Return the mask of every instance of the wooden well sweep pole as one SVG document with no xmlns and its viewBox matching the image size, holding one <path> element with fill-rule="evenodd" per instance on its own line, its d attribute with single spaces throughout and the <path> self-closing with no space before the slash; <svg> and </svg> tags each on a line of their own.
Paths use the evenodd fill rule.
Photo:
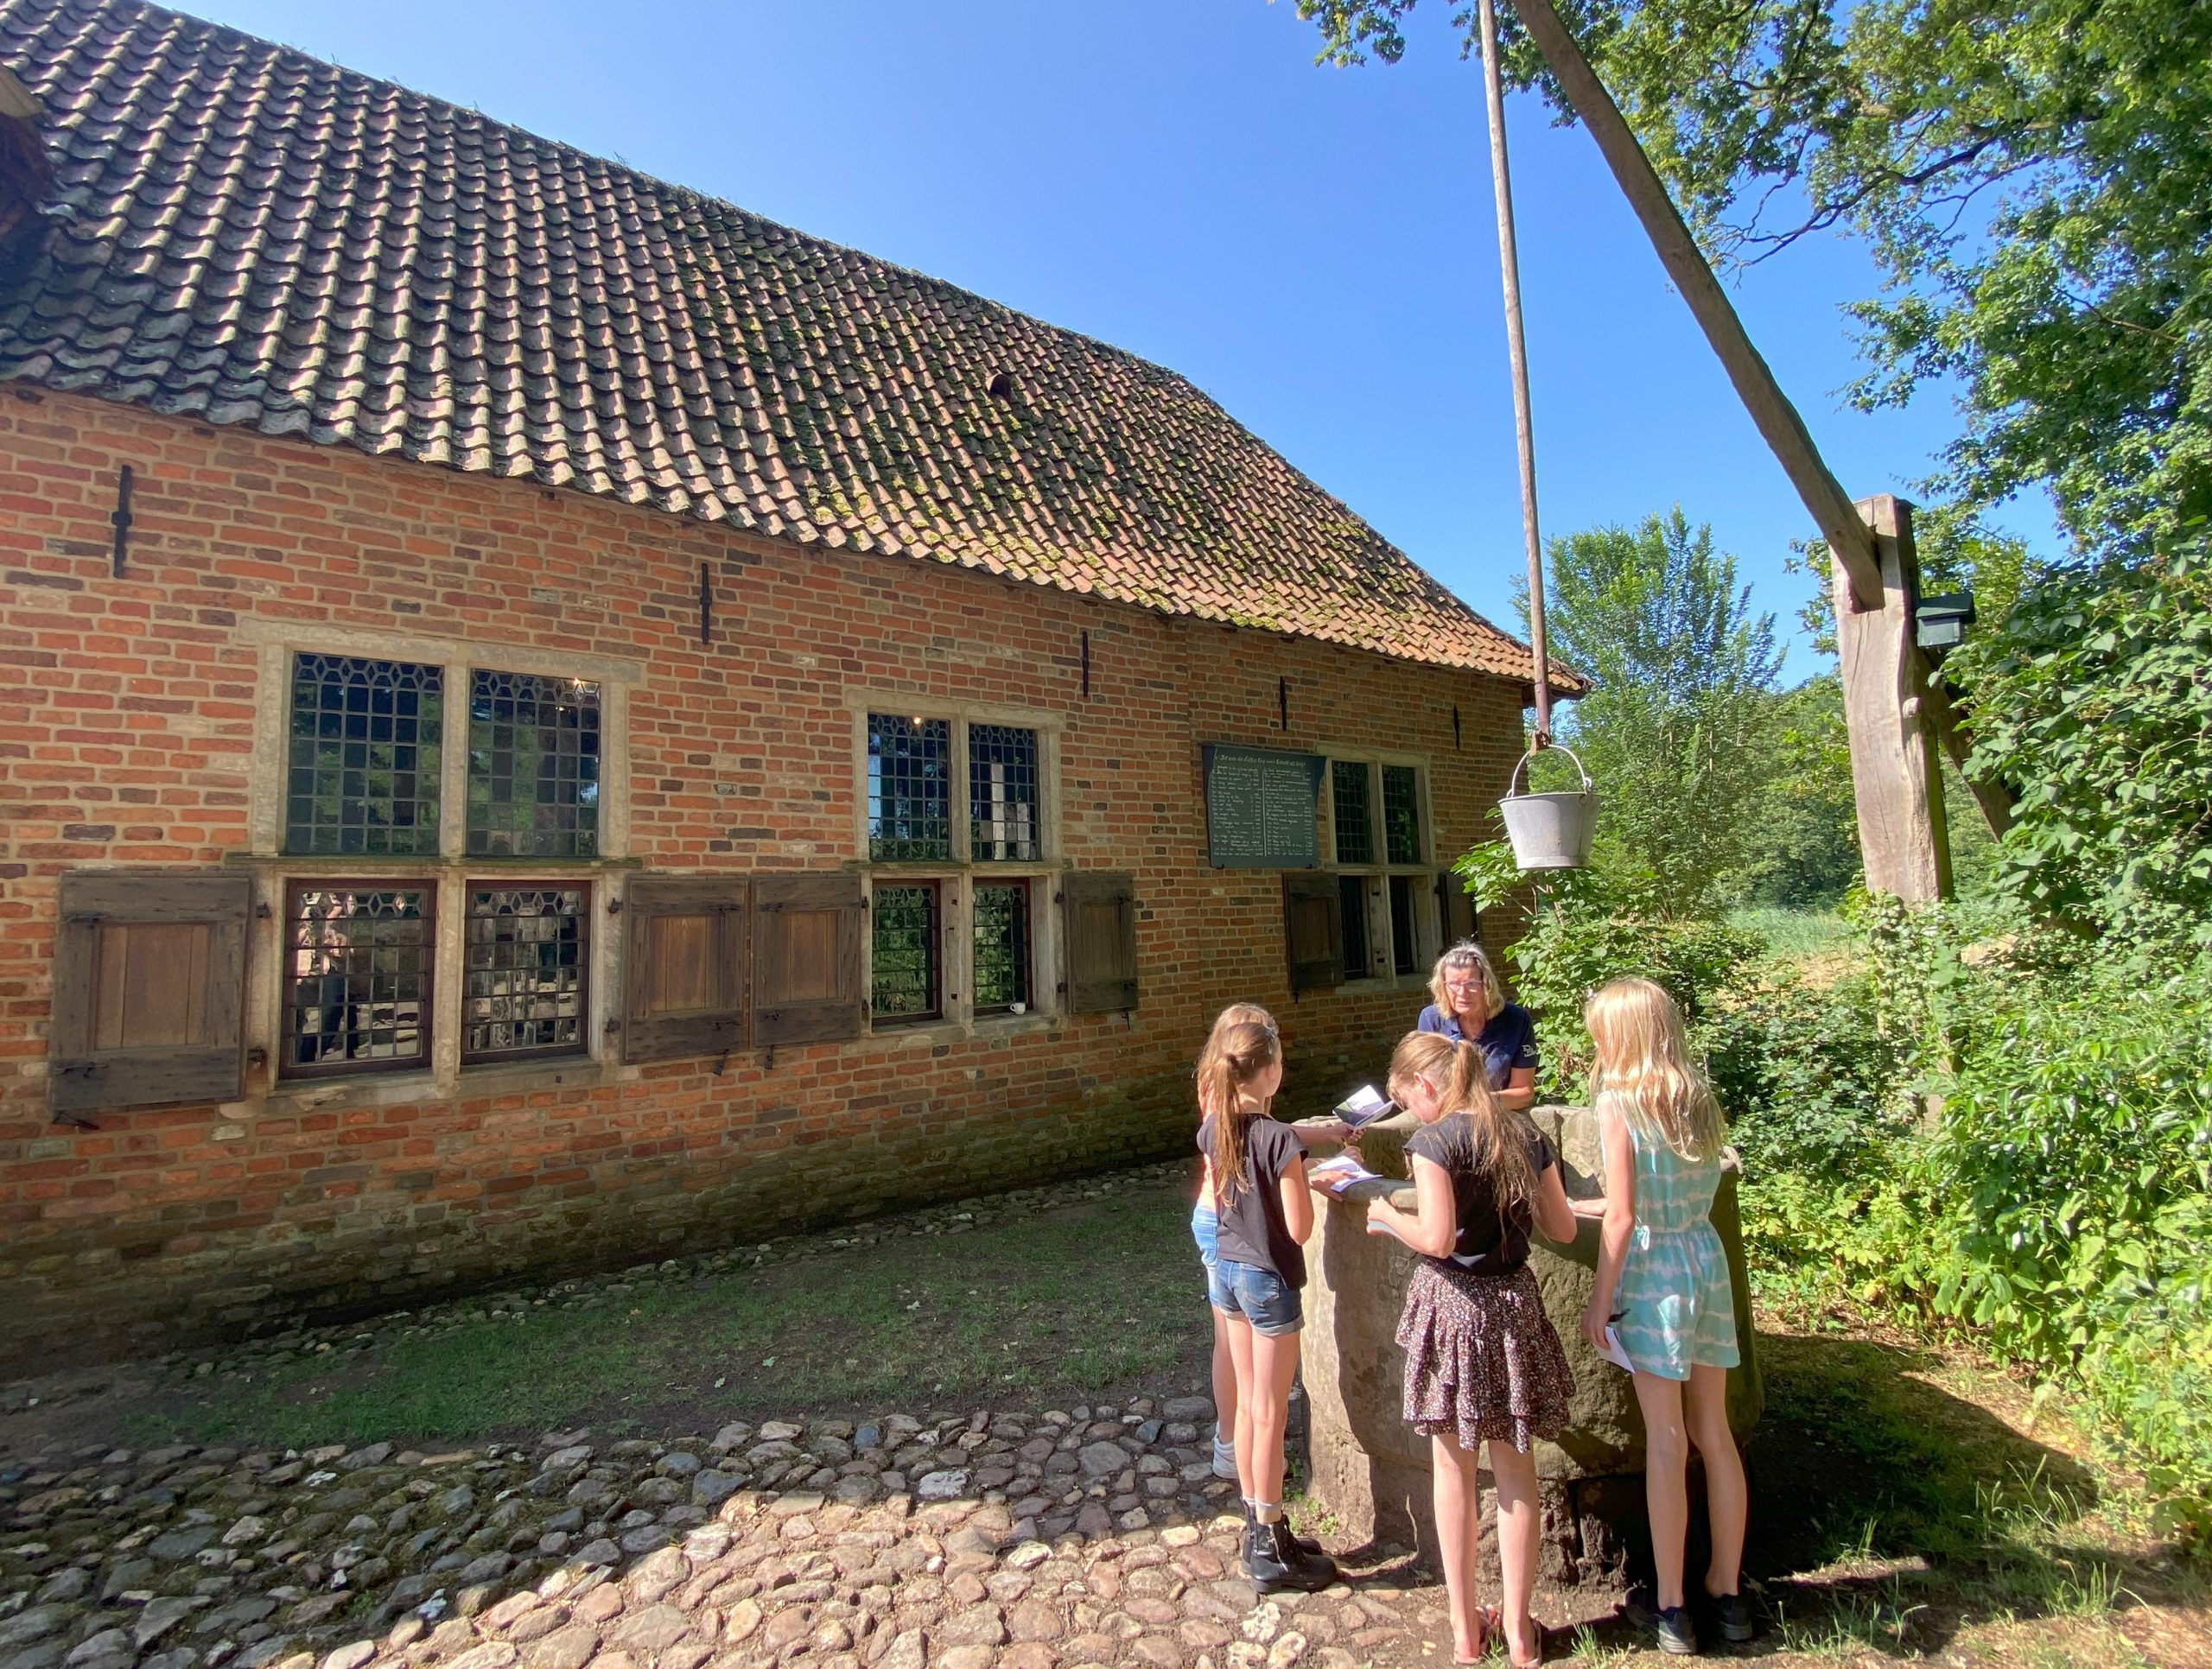
<svg viewBox="0 0 2212 1669">
<path fill-rule="evenodd" d="M 1529 592 L 1529 632 L 1535 714 L 1535 745 L 1540 751 L 1552 741 L 1548 650 L 1544 612 L 1544 581 L 1534 456 L 1532 409 L 1517 262 L 1517 251 L 1493 0 L 1479 0 L 1478 14 L 1506 325 L 1516 419 L 1521 499 Z"/>
<path fill-rule="evenodd" d="M 1948 858 L 1933 849 L 1942 836 L 1940 780 L 1921 766 L 1930 735 L 1962 765 L 1967 748 L 1955 713 L 1913 639 L 1910 612 L 1917 581 L 1911 562 L 1909 507 L 1887 496 L 1855 505 L 1827 467 L 1799 413 L 1779 386 L 1631 130 L 1549 0 L 1515 0 L 1518 17 L 1543 56 L 1570 107 L 1590 132 L 1674 284 L 1681 294 L 1756 424 L 1828 543 L 1836 571 L 1834 591 L 1861 835 L 1869 886 L 1909 898 L 1942 896 L 1949 888 Z M 1993 832 L 2001 834 L 2011 822 L 2012 796 L 2000 783 L 1971 784 Z M 1888 631 L 1850 631 L 1846 616 L 1899 614 Z M 1489 0 L 1481 0 L 1485 73 L 1496 55 Z M 1875 651 L 1885 658 L 1879 668 L 1860 664 L 1861 656 Z"/>
</svg>

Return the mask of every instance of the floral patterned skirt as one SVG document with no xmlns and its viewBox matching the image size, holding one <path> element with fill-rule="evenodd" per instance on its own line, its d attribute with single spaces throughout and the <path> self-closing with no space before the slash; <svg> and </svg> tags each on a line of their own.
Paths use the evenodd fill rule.
<svg viewBox="0 0 2212 1669">
<path fill-rule="evenodd" d="M 1566 1425 L 1574 1384 L 1560 1339 L 1546 1314 L 1535 1276 L 1525 1266 L 1508 1277 L 1476 1277 L 1425 1260 L 1411 1279 L 1396 1338 L 1405 1351 L 1404 1418 L 1423 1435 L 1452 1437 L 1462 1450 L 1473 1450 L 1482 1440 L 1501 1440 L 1526 1453 L 1538 1438 L 1554 1439 Z"/>
</svg>

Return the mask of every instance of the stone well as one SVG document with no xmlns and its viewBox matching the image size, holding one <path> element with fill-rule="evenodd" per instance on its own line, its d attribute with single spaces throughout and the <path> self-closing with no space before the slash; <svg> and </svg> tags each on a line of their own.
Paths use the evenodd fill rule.
<svg viewBox="0 0 2212 1669">
<path fill-rule="evenodd" d="M 1313 1490 L 1338 1521 L 1338 1540 L 1417 1546 L 1432 1564 L 1436 1553 L 1430 1496 L 1429 1444 L 1402 1419 L 1403 1355 L 1394 1337 L 1417 1256 L 1393 1238 L 1365 1232 L 1367 1203 L 1379 1194 L 1397 1194 L 1400 1205 L 1413 1209 L 1413 1188 L 1402 1179 L 1356 1184 L 1341 1200 L 1317 1204 L 1317 1228 L 1309 1247 L 1302 1374 L 1309 1404 Z M 1536 1450 L 1545 1526 L 1542 1577 L 1552 1582 L 1615 1581 L 1643 1541 L 1643 1430 L 1630 1375 L 1593 1353 L 1580 1336 L 1580 1318 L 1594 1285 L 1599 1224 L 1585 1219 L 1571 1247 L 1532 1236 L 1531 1264 L 1577 1384 L 1567 1431 Z M 1731 1420 L 1740 1441 L 1758 1421 L 1764 1404 L 1736 1196 L 1739 1169 L 1732 1154 L 1711 1215 L 1726 1251 L 1743 1361 L 1728 1383 Z M 1570 1198 L 1602 1196 L 1596 1120 L 1590 1109 L 1545 1107 L 1532 1114 L 1557 1145 Z M 1366 1165 L 1387 1179 L 1408 1176 L 1403 1143 L 1420 1126 L 1403 1114 L 1369 1127 L 1360 1145 Z"/>
</svg>

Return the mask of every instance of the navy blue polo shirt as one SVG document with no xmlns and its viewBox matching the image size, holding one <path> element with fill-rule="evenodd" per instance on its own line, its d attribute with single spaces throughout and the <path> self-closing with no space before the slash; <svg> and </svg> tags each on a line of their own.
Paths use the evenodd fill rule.
<svg viewBox="0 0 2212 1669">
<path fill-rule="evenodd" d="M 1484 1056 L 1491 1088 L 1505 1088 L 1514 1070 L 1520 1068 L 1536 1069 L 1539 1058 L 1533 1019 L 1526 1008 L 1508 1002 L 1473 1039 Z M 1417 1031 L 1440 1033 L 1458 1042 L 1467 1038 L 1456 1015 L 1446 1013 L 1433 1003 L 1423 1009 L 1417 1024 Z"/>
</svg>

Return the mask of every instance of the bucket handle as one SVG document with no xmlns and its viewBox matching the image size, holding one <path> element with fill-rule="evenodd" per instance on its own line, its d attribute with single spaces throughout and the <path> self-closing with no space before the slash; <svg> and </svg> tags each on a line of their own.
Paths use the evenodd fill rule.
<svg viewBox="0 0 2212 1669">
<path fill-rule="evenodd" d="M 1539 750 L 1532 748 L 1517 763 L 1509 784 L 1508 798 L 1519 797 L 1522 773 Z M 1581 791 L 1586 794 L 1591 791 L 1592 784 L 1586 767 L 1573 751 L 1562 744 L 1553 743 L 1550 750 L 1564 753 L 1573 762 L 1582 779 Z"/>
</svg>

